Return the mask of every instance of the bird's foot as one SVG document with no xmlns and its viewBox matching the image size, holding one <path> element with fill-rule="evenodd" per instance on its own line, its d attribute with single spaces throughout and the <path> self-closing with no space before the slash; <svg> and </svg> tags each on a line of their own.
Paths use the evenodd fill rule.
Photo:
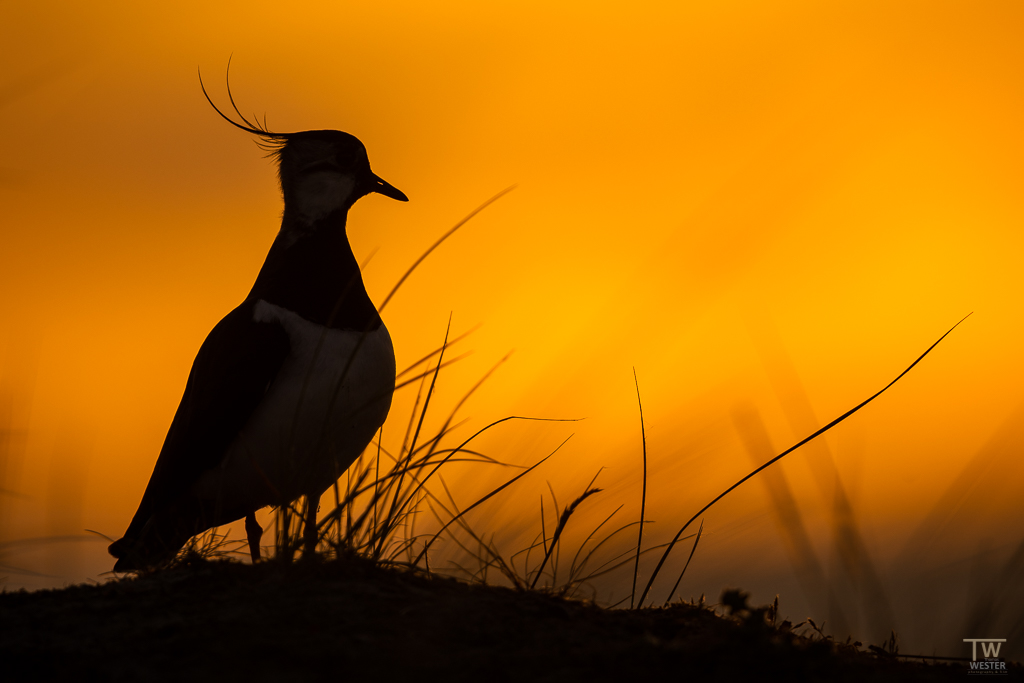
<svg viewBox="0 0 1024 683">
<path fill-rule="evenodd" d="M 261 556 L 260 541 L 264 530 L 260 526 L 257 521 L 255 516 L 255 512 L 251 512 L 245 516 L 245 528 L 247 535 L 250 552 L 253 563 L 258 562 Z"/>
<path fill-rule="evenodd" d="M 312 558 L 315 554 L 318 541 L 317 513 L 319 505 L 319 497 L 308 496 L 307 499 L 304 529 L 304 557 Z"/>
</svg>

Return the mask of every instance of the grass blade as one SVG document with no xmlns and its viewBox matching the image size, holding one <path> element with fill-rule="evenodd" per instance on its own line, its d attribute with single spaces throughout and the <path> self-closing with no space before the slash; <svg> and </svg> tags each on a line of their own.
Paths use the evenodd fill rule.
<svg viewBox="0 0 1024 683">
<path fill-rule="evenodd" d="M 592 488 L 586 491 L 571 504 L 563 510 L 558 523 L 552 537 L 551 542 L 547 549 L 541 564 L 537 570 L 530 587 L 531 591 L 534 589 L 545 567 L 556 547 L 569 519 L 581 503 L 587 498 L 594 494 L 599 493 L 601 489 Z M 554 582 L 556 578 L 553 573 L 552 581 Z"/>
<path fill-rule="evenodd" d="M 644 525 L 646 499 L 647 479 L 647 456 L 645 430 L 642 409 L 642 405 L 636 372 L 634 366 L 633 371 L 637 393 L 641 424 L 643 459 L 642 495 L 640 521 L 639 527 L 632 587 L 630 598 L 630 609 L 634 609 L 634 603 L 641 551 Z"/>
<path fill-rule="evenodd" d="M 425 556 L 433 542 L 453 523 L 462 517 L 470 511 L 520 479 L 525 476 L 555 454 L 568 440 L 571 436 L 560 444 L 554 451 L 547 456 L 536 463 L 532 466 L 495 489 L 465 509 L 438 531 L 432 539 L 424 545 L 424 547 L 412 564 L 415 565 Z M 497 424 L 515 418 L 511 416 L 490 424 L 475 434 L 470 440 L 484 431 Z M 517 418 L 520 419 L 530 419 L 535 420 L 544 418 Z M 468 444 L 468 440 L 462 446 Z"/>
<path fill-rule="evenodd" d="M 831 429 L 858 411 L 886 391 L 904 376 L 931 352 L 935 347 L 971 314 L 967 315 L 945 333 L 893 380 L 876 393 L 856 406 L 788 449 L 754 470 L 731 486 L 696 513 L 677 533 L 662 556 L 647 584 L 638 603 L 642 605 L 661 569 L 678 540 L 693 521 L 702 515 L 716 503 L 742 484 L 763 470 L 810 441 Z"/>
<path fill-rule="evenodd" d="M 704 520 L 702 520 L 689 556 L 686 563 L 675 584 L 670 592 L 665 604 L 666 608 L 668 606 L 684 575 L 692 559 L 702 534 L 704 524 Z"/>
<path fill-rule="evenodd" d="M 386 306 L 402 285 L 412 273 L 429 255 L 434 250 L 466 223 L 486 208 L 517 187 L 512 185 L 493 196 L 475 209 L 460 221 L 440 238 L 419 257 L 400 279 L 385 299 L 378 309 L 379 312 L 383 311 Z"/>
</svg>

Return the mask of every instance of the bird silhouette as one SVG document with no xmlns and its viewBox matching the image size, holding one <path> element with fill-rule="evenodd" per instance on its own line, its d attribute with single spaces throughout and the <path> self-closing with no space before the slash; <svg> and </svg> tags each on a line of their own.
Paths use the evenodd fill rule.
<svg viewBox="0 0 1024 683">
<path fill-rule="evenodd" d="M 307 551 L 316 547 L 316 502 L 366 447 L 389 413 L 395 381 L 395 360 L 391 337 L 366 291 L 346 233 L 347 212 L 358 199 L 373 192 L 405 202 L 405 194 L 372 173 L 365 147 L 355 136 L 331 129 L 278 134 L 245 118 L 230 99 L 241 124 L 224 114 L 211 100 L 200 80 L 204 95 L 219 115 L 237 127 L 257 136 L 259 144 L 272 153 L 278 164 L 285 209 L 280 230 L 248 296 L 212 329 L 196 356 L 182 398 L 137 511 L 123 537 L 108 546 L 117 571 L 140 570 L 172 559 L 191 537 L 213 527 L 244 518 L 252 559 L 259 559 L 261 530 L 254 511 L 308 496 L 304 533 Z"/>
</svg>

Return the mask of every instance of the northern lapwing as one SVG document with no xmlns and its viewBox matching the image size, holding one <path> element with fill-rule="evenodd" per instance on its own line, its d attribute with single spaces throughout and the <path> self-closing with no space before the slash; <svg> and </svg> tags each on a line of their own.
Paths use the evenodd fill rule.
<svg viewBox="0 0 1024 683">
<path fill-rule="evenodd" d="M 406 195 L 371 172 L 366 149 L 355 136 L 332 129 L 275 134 L 236 111 L 240 124 L 216 107 L 203 87 L 203 93 L 217 112 L 235 126 L 255 135 L 277 160 L 284 207 L 282 226 L 247 298 L 214 327 L 197 353 L 182 397 L 140 505 L 123 538 L 109 545 L 109 553 L 118 559 L 114 571 L 138 570 L 170 560 L 194 534 L 244 517 L 252 559 L 258 559 L 261 530 L 253 514 L 262 507 L 283 505 L 307 495 L 305 534 L 307 551 L 316 546 L 316 502 L 367 446 L 388 415 L 395 383 L 395 359 L 390 335 L 366 291 L 346 233 L 347 212 L 358 199 L 373 192 L 404 202 Z"/>
</svg>

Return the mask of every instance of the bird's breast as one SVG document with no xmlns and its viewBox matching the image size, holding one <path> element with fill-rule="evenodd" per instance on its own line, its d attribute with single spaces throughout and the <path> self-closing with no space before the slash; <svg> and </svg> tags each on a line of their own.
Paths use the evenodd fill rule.
<svg viewBox="0 0 1024 683">
<path fill-rule="evenodd" d="M 254 321 L 281 325 L 288 335 L 290 351 L 259 405 L 232 444 L 220 466 L 204 474 L 193 491 L 202 498 L 223 500 L 225 507 L 247 506 L 252 508 L 284 503 L 303 495 L 318 495 L 327 489 L 362 452 L 383 423 L 390 409 L 395 379 L 395 359 L 391 339 L 384 324 L 369 332 L 333 329 L 306 320 L 295 313 L 261 300 L 254 307 Z"/>
</svg>

